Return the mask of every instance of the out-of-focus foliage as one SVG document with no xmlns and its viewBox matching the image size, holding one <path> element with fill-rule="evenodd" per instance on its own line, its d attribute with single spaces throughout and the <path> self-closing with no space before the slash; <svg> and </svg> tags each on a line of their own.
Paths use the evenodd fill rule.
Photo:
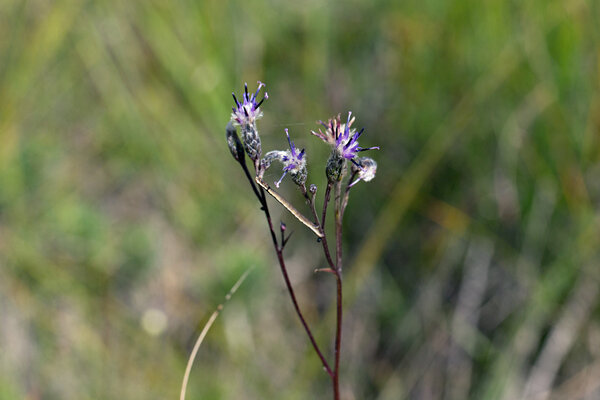
<svg viewBox="0 0 600 400">
<path fill-rule="evenodd" d="M 600 199 L 599 3 L 591 0 L 540 1 L 473 0 L 377 1 L 87 1 L 3 0 L 0 4 L 0 399 L 176 399 L 190 349 L 200 328 L 234 282 L 247 268 L 255 268 L 208 335 L 191 374 L 189 399 L 302 399 L 330 397 L 329 383 L 290 306 L 259 208 L 225 144 L 224 131 L 232 104 L 231 91 L 241 92 L 243 82 L 265 81 L 269 94 L 259 126 L 265 150 L 286 147 L 283 129 L 287 126 L 297 146 L 308 150 L 309 182 L 318 184 L 322 197 L 327 148 L 309 133 L 317 121 L 352 109 L 365 133 L 362 146 L 379 145 L 377 179 L 355 186 L 346 216 L 345 314 L 342 382 L 346 399 L 579 399 L 600 397 L 599 236 L 597 210 Z M 285 254 L 301 301 L 322 345 L 332 351 L 331 277 L 311 273 L 324 263 L 313 237 L 284 212 L 280 214 L 295 233 Z M 302 198 L 287 181 L 283 192 L 302 207 Z M 268 181 L 279 177 L 269 170 Z"/>
</svg>

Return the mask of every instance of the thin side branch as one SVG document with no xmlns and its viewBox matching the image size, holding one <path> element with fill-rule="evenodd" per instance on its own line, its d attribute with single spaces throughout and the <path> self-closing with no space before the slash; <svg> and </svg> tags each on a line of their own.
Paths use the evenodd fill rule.
<svg viewBox="0 0 600 400">
<path fill-rule="evenodd" d="M 302 223 L 310 229 L 320 238 L 324 236 L 319 226 L 313 223 L 295 208 L 286 200 L 276 192 L 263 180 L 257 175 L 255 178 L 256 183 L 260 185 L 264 190 L 274 198 L 295 217 Z"/>
<path fill-rule="evenodd" d="M 335 265 L 332 258 L 330 253 L 329 248 L 324 230 L 327 208 L 329 203 L 332 185 L 331 183 L 328 183 L 325 194 L 321 222 L 321 229 L 324 235 L 322 239 L 322 244 L 325 256 L 328 263 L 331 269 L 335 269 Z"/>
</svg>

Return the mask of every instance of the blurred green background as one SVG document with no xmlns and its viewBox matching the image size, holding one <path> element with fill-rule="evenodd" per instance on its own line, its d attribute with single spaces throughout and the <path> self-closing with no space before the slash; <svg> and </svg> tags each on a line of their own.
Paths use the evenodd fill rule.
<svg viewBox="0 0 600 400">
<path fill-rule="evenodd" d="M 239 276 L 253 267 L 248 279 L 227 305 L 203 344 L 190 378 L 188 399 L 330 399 L 330 384 L 293 313 L 260 210 L 225 143 L 224 131 L 233 103 L 230 93 L 264 80 L 269 94 L 259 126 L 265 150 L 286 148 L 283 130 L 287 126 L 297 146 L 307 148 L 310 181 L 323 189 L 327 147 L 309 133 L 317 121 L 352 109 L 365 132 L 360 145 L 382 147 L 369 155 L 380 163 L 376 180 L 355 187 L 345 219 L 345 314 L 341 380 L 345 399 L 600 399 L 599 222 L 597 208 L 600 197 L 600 66 L 600 4 L 592 0 L 541 1 L 471 0 L 229 1 L 3 0 L 0 4 L 0 399 L 177 399 L 187 359 L 199 330 Z M 312 235 L 274 204 L 275 220 L 283 219 L 295 233 L 285 253 L 300 302 L 331 358 L 333 279 L 311 272 L 325 263 Z M 302 208 L 302 199 L 287 179 L 281 191 Z M 280 176 L 276 168 L 265 176 L 271 182 Z"/>
</svg>

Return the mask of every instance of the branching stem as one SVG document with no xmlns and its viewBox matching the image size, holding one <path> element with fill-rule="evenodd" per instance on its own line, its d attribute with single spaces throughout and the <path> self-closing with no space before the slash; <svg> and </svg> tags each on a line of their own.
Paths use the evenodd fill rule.
<svg viewBox="0 0 600 400">
<path fill-rule="evenodd" d="M 319 347 L 309 326 L 306 321 L 298 304 L 294 290 L 288 275 L 283 255 L 283 243 L 280 245 L 277 240 L 277 236 L 273 227 L 272 221 L 267 202 L 265 192 L 261 185 L 257 190 L 253 181 L 248 172 L 247 176 L 251 185 L 255 191 L 254 191 L 261 205 L 267 221 L 273 244 L 284 280 L 292 301 L 295 310 L 304 328 L 315 351 L 319 357 L 328 375 L 333 378 L 333 372 Z M 247 171 L 247 167 L 243 169 Z M 259 178 L 257 177 L 257 184 Z"/>
<path fill-rule="evenodd" d="M 334 400 L 340 400 L 339 375 L 342 329 L 342 218 L 348 201 L 349 187 L 346 188 L 343 198 L 341 198 L 341 182 L 329 183 L 326 188 L 322 212 L 320 221 L 315 206 L 315 194 L 309 195 L 304 184 L 300 188 L 310 207 L 315 222 L 311 221 L 298 211 L 286 200 L 267 185 L 261 178 L 259 166 L 255 165 L 257 172 L 253 179 L 245 163 L 240 163 L 251 186 L 253 191 L 260 203 L 266 218 L 273 244 L 283 277 L 295 310 L 307 335 L 325 370 L 332 380 Z M 267 192 L 274 198 L 302 223 L 314 232 L 322 243 L 323 249 L 329 268 L 318 269 L 314 272 L 327 272 L 335 275 L 336 285 L 336 326 L 334 355 L 335 363 L 332 369 L 323 354 L 315 339 L 313 334 L 300 308 L 288 274 L 283 255 L 283 250 L 285 243 L 282 231 L 282 240 L 279 244 L 273 225 L 266 197 Z M 335 191 L 334 205 L 335 215 L 336 255 L 335 263 L 330 253 L 324 228 L 332 187 Z"/>
</svg>

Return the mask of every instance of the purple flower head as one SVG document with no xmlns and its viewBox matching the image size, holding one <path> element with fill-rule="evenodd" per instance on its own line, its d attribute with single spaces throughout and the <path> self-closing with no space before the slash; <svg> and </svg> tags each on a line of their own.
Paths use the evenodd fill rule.
<svg viewBox="0 0 600 400">
<path fill-rule="evenodd" d="M 283 152 L 280 161 L 284 164 L 283 174 L 279 180 L 275 184 L 278 188 L 285 175 L 290 172 L 295 182 L 299 177 L 301 181 L 303 175 L 306 180 L 306 164 L 305 151 L 303 148 L 299 153 L 289 135 L 288 129 L 286 127 L 285 131 L 289 144 L 290 150 Z"/>
<path fill-rule="evenodd" d="M 277 160 L 283 164 L 283 174 L 279 180 L 274 183 L 277 188 L 289 171 L 294 182 L 298 185 L 302 185 L 305 183 L 307 176 L 306 160 L 304 148 L 299 152 L 289 135 L 288 129 L 285 130 L 290 149 L 285 151 L 280 150 L 276 150 L 268 152 L 261 161 L 261 176 L 271 165 L 273 161 Z"/>
<path fill-rule="evenodd" d="M 256 101 L 261 88 L 266 85 L 258 80 L 258 87 L 255 93 L 251 94 L 249 93 L 247 84 L 245 84 L 245 90 L 243 95 L 242 102 L 238 101 L 234 93 L 232 93 L 236 106 L 232 108 L 231 121 L 238 125 L 244 126 L 245 125 L 253 125 L 257 119 L 261 118 L 263 114 L 260 107 L 264 100 L 268 98 L 268 93 L 265 92 L 263 99 Z"/>
<path fill-rule="evenodd" d="M 349 111 L 346 123 L 342 124 L 340 116 L 329 119 L 327 123 L 320 122 L 325 128 L 325 132 L 322 132 L 319 128 L 319 132 L 312 131 L 313 134 L 332 146 L 343 158 L 350 160 L 354 159 L 360 151 L 375 149 L 380 149 L 376 145 L 375 147 L 363 148 L 358 145 L 358 139 L 364 131 L 364 128 L 357 132 L 353 129 L 351 127 L 355 120 L 355 119 Z"/>
<path fill-rule="evenodd" d="M 364 128 L 357 132 L 353 129 L 349 129 L 355 118 L 350 119 L 353 113 L 349 112 L 347 122 L 343 128 L 343 131 L 340 135 L 339 131 L 336 140 L 336 148 L 344 158 L 351 160 L 357 156 L 358 152 L 374 149 L 380 149 L 376 146 L 367 148 L 358 147 L 358 139 L 364 131 Z"/>
</svg>

